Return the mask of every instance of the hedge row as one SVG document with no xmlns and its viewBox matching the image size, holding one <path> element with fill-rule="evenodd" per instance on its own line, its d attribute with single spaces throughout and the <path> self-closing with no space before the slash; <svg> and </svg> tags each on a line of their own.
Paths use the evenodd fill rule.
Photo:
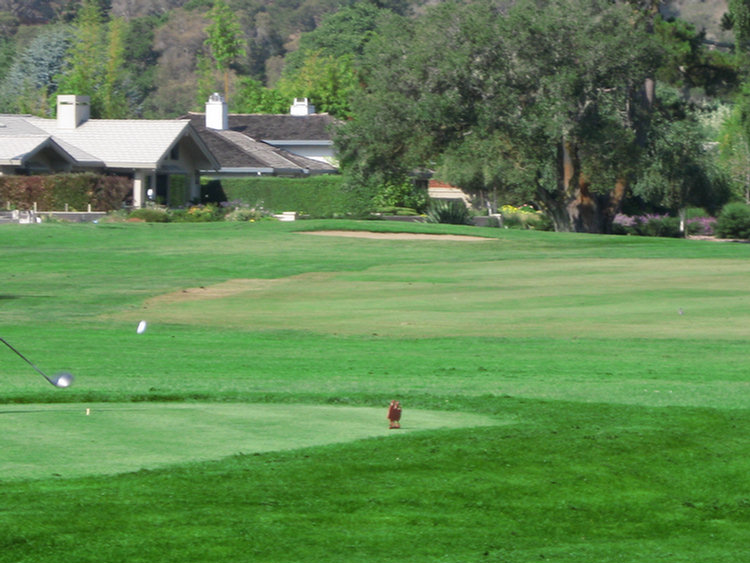
<svg viewBox="0 0 750 563">
<path fill-rule="evenodd" d="M 92 173 L 76 173 L 39 176 L 0 176 L 0 204 L 4 208 L 9 205 L 12 209 L 33 209 L 36 203 L 37 211 L 61 211 L 67 206 L 70 211 L 85 211 L 90 203 L 92 210 L 107 211 L 120 209 L 132 190 L 132 181 L 126 177 L 116 176 L 105 176 Z"/>
<path fill-rule="evenodd" d="M 273 213 L 292 211 L 318 218 L 333 217 L 348 213 L 351 209 L 351 194 L 345 189 L 342 176 L 326 175 L 306 178 L 244 178 L 213 180 L 204 180 L 202 187 L 202 202 L 207 203 L 219 203 L 226 202 L 237 205 L 243 205 L 253 208 L 261 208 Z"/>
</svg>

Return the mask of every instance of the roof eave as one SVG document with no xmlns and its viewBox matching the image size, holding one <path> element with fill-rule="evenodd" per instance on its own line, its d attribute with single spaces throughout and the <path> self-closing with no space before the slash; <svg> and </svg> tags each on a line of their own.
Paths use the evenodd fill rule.
<svg viewBox="0 0 750 563">
<path fill-rule="evenodd" d="M 103 165 L 107 168 L 116 169 L 139 170 L 157 170 L 160 166 L 160 162 L 121 162 L 112 161 L 108 162 L 104 162 Z"/>
<path fill-rule="evenodd" d="M 201 170 L 201 172 L 207 175 L 214 174 L 242 174 L 265 175 L 272 175 L 276 172 L 274 168 L 264 167 L 225 167 L 211 170 Z"/>
<path fill-rule="evenodd" d="M 334 141 L 328 140 L 303 140 L 283 139 L 279 140 L 273 139 L 262 139 L 262 141 L 268 144 L 275 145 L 289 146 L 293 145 L 302 146 L 332 146 Z"/>
</svg>

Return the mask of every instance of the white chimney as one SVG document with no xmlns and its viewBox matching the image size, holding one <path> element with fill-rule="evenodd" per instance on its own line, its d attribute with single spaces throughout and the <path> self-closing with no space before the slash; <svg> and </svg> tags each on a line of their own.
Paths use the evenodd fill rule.
<svg viewBox="0 0 750 563">
<path fill-rule="evenodd" d="M 89 119 L 90 115 L 90 97 L 81 95 L 57 95 L 57 126 L 61 129 L 74 129 Z"/>
<path fill-rule="evenodd" d="M 205 125 L 207 129 L 224 130 L 228 129 L 228 112 L 226 103 L 220 94 L 215 92 L 209 96 L 209 98 L 206 104 L 205 117 Z"/>
<path fill-rule="evenodd" d="M 314 105 L 310 104 L 308 98 L 295 98 L 293 104 L 290 109 L 290 114 L 296 116 L 303 116 L 313 114 L 315 113 L 315 109 Z"/>
</svg>

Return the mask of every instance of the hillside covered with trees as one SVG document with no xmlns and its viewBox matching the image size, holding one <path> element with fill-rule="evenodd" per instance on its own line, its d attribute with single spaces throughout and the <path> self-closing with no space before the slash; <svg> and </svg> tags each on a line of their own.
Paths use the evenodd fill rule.
<svg viewBox="0 0 750 563">
<path fill-rule="evenodd" d="M 409 204 L 413 174 L 430 172 L 473 193 L 490 209 L 504 203 L 531 203 L 546 212 L 557 230 L 609 232 L 615 215 L 625 210 L 661 211 L 684 217 L 688 208 L 698 206 L 713 214 L 729 200 L 750 200 L 750 97 L 748 53 L 750 34 L 750 0 L 711 3 L 711 7 L 686 0 L 548 0 L 543 11 L 531 0 L 480 0 L 465 2 L 418 0 L 283 0 L 73 0 L 52 2 L 0 0 L 0 112 L 52 115 L 56 93 L 90 94 L 94 118 L 173 117 L 201 107 L 212 91 L 224 92 L 232 112 L 287 112 L 292 98 L 302 96 L 345 122 L 337 138 L 348 186 L 369 200 L 395 205 Z M 705 30 L 687 19 L 713 26 Z"/>
<path fill-rule="evenodd" d="M 85 78 L 94 96 L 101 89 L 110 89 L 121 103 L 96 108 L 100 117 L 169 117 L 202 107 L 208 92 L 223 89 L 224 71 L 218 67 L 208 42 L 211 24 L 223 9 L 229 12 L 232 31 L 237 33 L 241 48 L 229 62 L 231 111 L 252 111 L 262 97 L 266 106 L 273 106 L 276 94 L 262 91 L 262 87 L 275 86 L 289 106 L 289 92 L 297 92 L 304 81 L 321 80 L 320 73 L 335 83 L 328 88 L 340 87 L 343 81 L 350 80 L 351 65 L 329 53 L 318 54 L 316 45 L 305 45 L 304 35 L 317 29 L 326 18 L 342 7 L 340 0 L 228 0 L 215 10 L 213 0 L 94 0 L 49 2 L 14 0 L 0 0 L 0 112 L 51 113 L 50 99 L 61 87 L 82 86 Z M 361 17 L 371 19 L 379 11 L 406 13 L 412 11 L 409 0 L 387 0 L 381 3 L 363 3 L 368 7 Z M 353 40 L 363 43 L 367 38 L 338 38 L 334 49 L 338 55 L 357 55 L 347 52 Z M 325 101 L 317 101 L 319 107 L 327 109 Z M 296 55 L 291 62 L 286 59 L 292 52 Z"/>
</svg>

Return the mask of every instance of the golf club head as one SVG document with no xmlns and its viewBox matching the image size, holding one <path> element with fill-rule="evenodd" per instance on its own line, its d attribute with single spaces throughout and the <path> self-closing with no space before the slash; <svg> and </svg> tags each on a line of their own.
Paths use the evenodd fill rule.
<svg viewBox="0 0 750 563">
<path fill-rule="evenodd" d="M 60 372 L 51 377 L 47 377 L 48 381 L 53 385 L 57 387 L 63 388 L 68 387 L 72 384 L 74 379 L 72 374 L 68 372 Z"/>
</svg>

